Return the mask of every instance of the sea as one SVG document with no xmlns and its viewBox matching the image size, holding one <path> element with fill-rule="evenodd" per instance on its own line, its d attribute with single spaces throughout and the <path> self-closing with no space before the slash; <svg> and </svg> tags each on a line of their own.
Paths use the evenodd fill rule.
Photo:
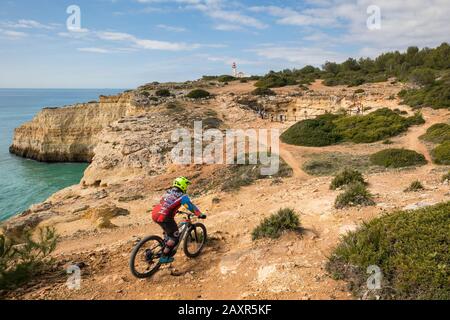
<svg viewBox="0 0 450 320">
<path fill-rule="evenodd" d="M 41 202 L 57 191 L 72 185 L 79 183 L 88 164 L 84 163 L 44 163 L 18 157 L 9 153 L 9 147 L 12 142 L 14 129 L 23 123 L 29 121 L 44 107 L 57 107 L 96 100 L 101 95 L 114 95 L 126 89 L 0 89 L 0 221 L 22 212 L 27 209 L 30 205 Z"/>
</svg>

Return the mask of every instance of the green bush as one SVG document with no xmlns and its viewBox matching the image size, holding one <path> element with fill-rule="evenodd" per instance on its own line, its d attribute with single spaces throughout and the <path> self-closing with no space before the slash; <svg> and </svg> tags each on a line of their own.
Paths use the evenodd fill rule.
<svg viewBox="0 0 450 320">
<path fill-rule="evenodd" d="M 170 90 L 166 89 L 160 89 L 155 92 L 156 97 L 157 96 L 162 97 L 167 97 L 171 96 L 171 94 Z"/>
<path fill-rule="evenodd" d="M 424 156 L 412 150 L 402 149 L 386 149 L 373 154 L 370 158 L 371 163 L 375 165 L 382 166 L 388 168 L 398 168 L 412 166 L 418 166 L 425 165 L 427 162 Z"/>
<path fill-rule="evenodd" d="M 420 138 L 426 141 L 434 143 L 442 143 L 446 141 L 450 141 L 450 125 L 445 123 L 439 123 L 431 126 L 424 135 L 423 134 Z"/>
<path fill-rule="evenodd" d="M 298 122 L 285 131 L 280 137 L 283 142 L 290 144 L 304 146 L 326 146 L 338 143 L 342 140 L 342 136 L 336 133 L 336 128 L 333 122 L 341 116 L 329 114 L 325 114 L 319 116 L 314 119 L 309 119 Z"/>
<path fill-rule="evenodd" d="M 361 116 L 357 116 L 343 117 L 334 121 L 336 127 L 336 131 L 340 133 L 344 140 L 351 141 L 355 143 L 369 143 L 381 140 L 395 136 L 407 130 L 409 126 L 420 123 L 423 119 L 421 115 L 419 114 L 409 118 L 402 117 L 395 112 L 387 108 L 381 108 L 369 114 Z"/>
<path fill-rule="evenodd" d="M 429 68 L 417 68 L 419 69 L 415 69 L 411 72 L 410 79 L 411 82 L 416 84 L 422 86 L 430 85 L 434 83 L 436 76 L 436 72 L 433 70 Z"/>
<path fill-rule="evenodd" d="M 402 104 L 405 104 L 415 108 L 424 107 L 431 107 L 435 109 L 446 108 L 450 108 L 450 76 L 447 76 L 446 78 L 436 81 L 432 84 L 419 89 L 403 90 L 399 93 L 399 97 L 402 98 Z"/>
<path fill-rule="evenodd" d="M 422 115 L 418 113 L 411 117 L 403 117 L 388 108 L 382 108 L 366 115 L 347 116 L 342 114 L 338 115 L 327 114 L 319 116 L 314 119 L 309 119 L 298 122 L 284 132 L 281 136 L 283 142 L 296 145 L 307 146 L 325 146 L 335 144 L 344 141 L 350 141 L 356 143 L 369 143 L 379 141 L 399 134 L 407 130 L 409 126 L 420 124 L 424 122 Z"/>
<path fill-rule="evenodd" d="M 365 90 L 360 88 L 360 89 L 355 90 L 354 94 L 355 93 L 356 94 L 360 94 L 365 93 Z"/>
<path fill-rule="evenodd" d="M 187 97 L 193 99 L 199 99 L 206 98 L 210 97 L 211 94 L 207 91 L 202 89 L 195 89 L 188 93 Z"/>
<path fill-rule="evenodd" d="M 217 80 L 224 83 L 236 80 L 236 78 L 230 75 L 222 75 L 220 76 L 219 76 Z"/>
<path fill-rule="evenodd" d="M 350 184 L 349 184 L 344 192 L 337 196 L 335 203 L 335 208 L 340 209 L 347 207 L 360 205 L 361 206 L 369 206 L 376 205 L 370 193 L 367 189 L 366 184 L 359 182 L 355 182 Z"/>
<path fill-rule="evenodd" d="M 353 293 L 359 298 L 367 292 L 367 267 L 374 265 L 381 269 L 383 276 L 381 287 L 376 293 L 383 299 L 435 299 L 450 300 L 450 294 L 449 286 L 450 272 L 449 264 L 450 258 L 450 237 L 450 201 L 433 206 L 414 211 L 397 211 L 366 223 L 358 230 L 348 233 L 334 251 L 329 260 L 326 269 L 336 279 L 343 279 L 350 283 Z"/>
<path fill-rule="evenodd" d="M 252 239 L 255 240 L 265 237 L 274 239 L 275 238 L 279 238 L 284 231 L 289 230 L 297 231 L 300 227 L 300 220 L 298 216 L 294 210 L 289 208 L 284 208 L 286 209 L 281 209 L 276 213 L 265 219 L 253 230 L 252 235 Z"/>
<path fill-rule="evenodd" d="M 436 164 L 443 165 L 450 165 L 450 140 L 439 145 L 432 150 L 431 153 L 433 160 Z"/>
<path fill-rule="evenodd" d="M 25 242 L 18 244 L 4 235 L 0 235 L 0 290 L 8 289 L 12 289 L 25 283 L 37 274 L 43 271 L 49 262 L 49 255 L 55 249 L 58 238 L 54 228 L 38 229 L 38 238 L 36 241 L 32 239 L 31 233 L 24 234 Z"/>
<path fill-rule="evenodd" d="M 272 96 L 277 94 L 272 90 L 268 88 L 262 87 L 260 88 L 256 88 L 256 89 L 252 91 L 252 95 L 259 96 Z"/>
<path fill-rule="evenodd" d="M 404 192 L 415 192 L 423 190 L 425 190 L 424 186 L 422 184 L 419 180 L 415 180 L 417 181 L 413 181 L 408 188 L 405 189 Z"/>
<path fill-rule="evenodd" d="M 347 168 L 343 170 L 336 175 L 332 181 L 330 185 L 330 189 L 335 190 L 340 187 L 348 185 L 352 183 L 359 182 L 363 184 L 367 184 L 366 183 L 363 176 L 359 171 Z"/>
</svg>

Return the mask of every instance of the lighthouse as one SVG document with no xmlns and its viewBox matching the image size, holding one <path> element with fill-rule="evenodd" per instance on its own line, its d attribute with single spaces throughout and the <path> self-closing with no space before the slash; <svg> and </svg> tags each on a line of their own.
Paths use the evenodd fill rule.
<svg viewBox="0 0 450 320">
<path fill-rule="evenodd" d="M 233 77 L 237 77 L 237 66 L 236 62 L 233 62 L 232 67 L 232 73 Z"/>
</svg>

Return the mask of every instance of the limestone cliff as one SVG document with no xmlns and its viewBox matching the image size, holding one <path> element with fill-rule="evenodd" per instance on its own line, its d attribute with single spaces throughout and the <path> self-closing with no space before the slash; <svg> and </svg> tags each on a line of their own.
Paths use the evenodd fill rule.
<svg viewBox="0 0 450 320">
<path fill-rule="evenodd" d="M 79 104 L 60 108 L 45 108 L 34 117 L 32 121 L 26 123 L 15 129 L 13 142 L 10 148 L 10 152 L 20 156 L 37 160 L 51 162 L 63 161 L 90 162 L 93 156 L 93 150 L 98 140 L 98 133 L 107 125 L 127 115 L 133 114 L 137 109 L 134 105 L 132 93 L 125 93 L 114 96 L 100 96 L 100 102 Z"/>
</svg>

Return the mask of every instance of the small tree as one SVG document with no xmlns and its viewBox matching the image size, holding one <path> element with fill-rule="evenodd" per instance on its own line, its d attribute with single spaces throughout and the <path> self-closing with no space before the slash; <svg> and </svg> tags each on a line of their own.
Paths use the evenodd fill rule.
<svg viewBox="0 0 450 320">
<path fill-rule="evenodd" d="M 38 229 L 37 240 L 33 240 L 31 232 L 25 233 L 25 242 L 21 244 L 17 244 L 5 235 L 0 235 L 0 289 L 8 289 L 16 287 L 28 281 L 33 276 L 44 270 L 49 261 L 49 254 L 54 251 L 57 243 L 58 237 L 54 228 L 47 227 L 43 229 Z"/>
<path fill-rule="evenodd" d="M 189 98 L 194 99 L 198 99 L 210 97 L 210 93 L 208 91 L 201 89 L 196 89 L 192 91 L 186 96 Z"/>
<path fill-rule="evenodd" d="M 427 86 L 433 84 L 435 80 L 436 76 L 434 71 L 428 68 L 418 68 L 420 69 L 416 69 L 411 73 L 410 80 L 414 83 L 421 86 Z"/>
<path fill-rule="evenodd" d="M 166 89 L 160 89 L 155 92 L 156 97 L 157 96 L 162 97 L 169 97 L 171 94 L 170 90 Z"/>
</svg>

